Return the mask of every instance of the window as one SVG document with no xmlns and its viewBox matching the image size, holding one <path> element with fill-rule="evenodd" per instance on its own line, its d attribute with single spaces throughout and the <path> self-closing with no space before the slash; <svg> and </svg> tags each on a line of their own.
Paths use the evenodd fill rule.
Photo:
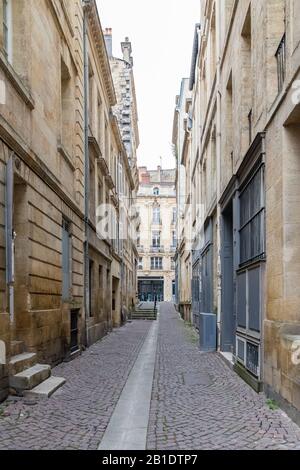
<svg viewBox="0 0 300 470">
<path fill-rule="evenodd" d="M 11 0 L 3 0 L 3 44 L 4 50 L 6 57 L 9 62 L 12 62 L 12 4 Z"/>
<path fill-rule="evenodd" d="M 278 92 L 281 92 L 282 89 L 284 84 L 286 71 L 286 35 L 284 34 L 282 38 L 278 48 L 275 55 L 277 63 L 277 70 L 278 88 Z"/>
<path fill-rule="evenodd" d="M 72 272 L 71 266 L 72 252 L 72 240 L 71 236 L 70 223 L 65 219 L 63 219 L 62 224 L 62 275 L 63 273 L 62 282 L 62 297 L 63 301 L 68 301 L 71 297 L 71 292 L 72 278 L 71 280 Z"/>
<path fill-rule="evenodd" d="M 159 206 L 155 206 L 153 209 L 153 223 L 156 224 L 160 224 L 160 208 Z"/>
<path fill-rule="evenodd" d="M 160 257 L 152 257 L 151 260 L 151 270 L 162 270 L 163 268 L 162 258 Z"/>
<path fill-rule="evenodd" d="M 240 264 L 264 257 L 265 251 L 265 221 L 264 198 L 264 175 L 263 168 L 260 168 L 243 190 L 240 196 Z"/>
<path fill-rule="evenodd" d="M 61 60 L 61 142 L 64 148 L 67 152 L 70 157 L 72 156 L 72 147 L 73 129 L 75 116 L 73 114 L 74 105 L 72 97 L 72 92 L 71 79 L 69 70 L 67 66 L 63 60 Z"/>
<path fill-rule="evenodd" d="M 102 145 L 102 102 L 100 97 L 98 94 L 98 108 L 97 112 L 98 126 L 98 142 L 101 147 Z"/>
<path fill-rule="evenodd" d="M 93 280 L 94 282 L 93 270 L 94 266 L 94 262 L 90 259 L 89 260 L 89 316 L 92 317 L 93 315 L 93 308 L 92 295 L 94 291 Z"/>
<path fill-rule="evenodd" d="M 157 187 L 156 186 L 153 190 L 153 195 L 155 196 L 159 196 L 160 192 L 159 188 Z"/>
<path fill-rule="evenodd" d="M 138 264 L 138 268 L 139 270 L 143 270 L 143 258 L 141 257 L 140 256 Z"/>
<path fill-rule="evenodd" d="M 108 163 L 109 160 L 109 141 L 108 128 L 108 124 L 106 119 L 105 121 L 105 153 L 104 157 Z"/>
<path fill-rule="evenodd" d="M 173 208 L 172 219 L 172 224 L 175 224 L 177 219 L 177 208 L 175 207 Z"/>
<path fill-rule="evenodd" d="M 172 246 L 174 249 L 177 245 L 177 242 L 176 231 L 172 231 Z"/>
<path fill-rule="evenodd" d="M 158 231 L 153 231 L 152 234 L 152 246 L 155 247 L 160 247 L 160 232 Z"/>
</svg>

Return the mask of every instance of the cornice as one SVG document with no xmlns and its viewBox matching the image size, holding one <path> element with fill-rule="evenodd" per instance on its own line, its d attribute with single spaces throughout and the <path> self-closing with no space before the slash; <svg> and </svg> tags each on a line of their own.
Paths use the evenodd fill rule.
<svg viewBox="0 0 300 470">
<path fill-rule="evenodd" d="M 113 82 L 112 75 L 104 38 L 101 24 L 95 0 L 91 0 L 84 5 L 84 11 L 87 16 L 89 27 L 89 31 L 94 43 L 95 47 L 97 51 L 100 64 L 101 71 L 103 74 L 104 83 L 105 87 L 109 100 L 110 106 L 114 106 L 117 102 L 115 90 Z"/>
</svg>

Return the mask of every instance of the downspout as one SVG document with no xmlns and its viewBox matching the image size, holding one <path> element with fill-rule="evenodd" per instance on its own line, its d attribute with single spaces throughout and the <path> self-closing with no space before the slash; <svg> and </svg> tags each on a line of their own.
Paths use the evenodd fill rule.
<svg viewBox="0 0 300 470">
<path fill-rule="evenodd" d="M 221 15 L 219 2 L 216 3 L 217 27 L 216 36 L 217 42 L 217 87 L 216 85 L 217 93 L 217 118 L 216 141 L 217 165 L 216 177 L 217 179 L 217 349 L 220 350 L 221 346 L 221 322 L 222 300 L 222 287 L 221 278 L 222 274 L 221 269 L 221 217 L 222 217 L 220 204 L 219 203 L 220 198 L 221 172 L 221 98 L 220 85 L 221 43 Z"/>
<path fill-rule="evenodd" d="M 89 174 L 90 170 L 89 159 L 89 144 L 88 140 L 89 134 L 89 85 L 88 87 L 89 77 L 88 50 L 88 23 L 86 7 L 89 3 L 89 1 L 84 0 L 83 5 L 84 9 L 83 28 L 83 43 L 84 65 L 84 219 L 85 231 L 84 254 L 84 297 L 85 319 L 85 336 L 86 346 L 88 346 L 88 317 L 90 308 L 89 287 Z"/>
<path fill-rule="evenodd" d="M 14 164 L 14 153 L 12 153 L 9 158 L 6 168 L 6 190 L 5 213 L 6 239 L 6 282 L 8 287 L 9 295 L 9 310 L 10 322 L 12 326 L 14 323 L 14 240 L 15 236 L 13 228 L 13 196 L 14 174 L 13 166 Z"/>
</svg>

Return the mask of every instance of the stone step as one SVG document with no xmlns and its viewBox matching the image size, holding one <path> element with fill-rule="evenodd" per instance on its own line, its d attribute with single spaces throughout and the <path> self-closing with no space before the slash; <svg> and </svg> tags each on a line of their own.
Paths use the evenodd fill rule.
<svg viewBox="0 0 300 470">
<path fill-rule="evenodd" d="M 65 378 L 52 376 L 47 379 L 35 387 L 31 390 L 25 390 L 23 394 L 26 398 L 48 398 L 56 391 L 65 384 L 66 380 L 64 379 Z"/>
<path fill-rule="evenodd" d="M 43 381 L 50 377 L 51 373 L 51 369 L 50 365 L 37 364 L 15 375 L 10 377 L 9 383 L 11 388 L 15 389 L 18 393 L 26 390 L 30 390 L 37 386 Z"/>
<path fill-rule="evenodd" d="M 131 313 L 134 314 L 143 315 L 146 314 L 153 314 L 157 313 L 152 311 L 154 310 L 149 310 L 151 311 L 136 311 Z"/>
<path fill-rule="evenodd" d="M 23 353 L 25 350 L 24 342 L 22 341 L 11 341 L 10 344 L 10 354 L 11 356 L 15 356 Z"/>
<path fill-rule="evenodd" d="M 158 318 L 154 317 L 140 316 L 137 317 L 133 316 L 132 317 L 131 319 L 134 320 L 150 320 L 154 321 Z"/>
<path fill-rule="evenodd" d="M 11 376 L 15 375 L 33 366 L 37 363 L 37 355 L 34 353 L 22 353 L 12 357 L 9 362 L 9 372 Z"/>
</svg>

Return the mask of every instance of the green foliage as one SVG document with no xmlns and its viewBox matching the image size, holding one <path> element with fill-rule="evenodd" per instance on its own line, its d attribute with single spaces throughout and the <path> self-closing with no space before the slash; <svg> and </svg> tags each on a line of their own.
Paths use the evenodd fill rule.
<svg viewBox="0 0 300 470">
<path fill-rule="evenodd" d="M 279 408 L 278 404 L 273 400 L 272 399 L 268 399 L 266 402 L 266 403 L 270 410 L 278 410 Z"/>
</svg>

